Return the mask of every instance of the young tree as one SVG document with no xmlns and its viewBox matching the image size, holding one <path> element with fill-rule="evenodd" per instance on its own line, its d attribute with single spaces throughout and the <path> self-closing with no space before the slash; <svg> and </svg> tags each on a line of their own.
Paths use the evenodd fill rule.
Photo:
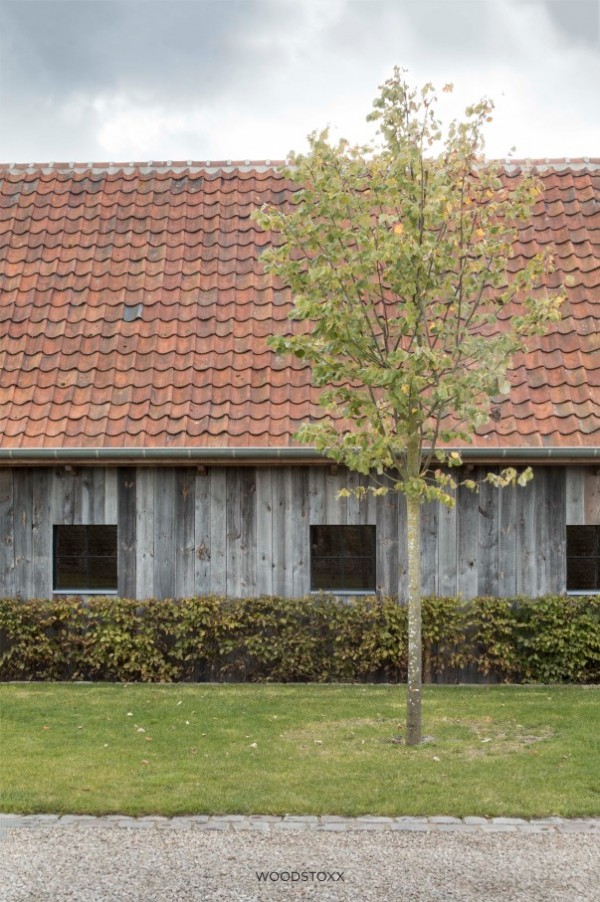
<svg viewBox="0 0 600 902">
<path fill-rule="evenodd" d="M 508 392 L 507 371 L 527 337 L 544 331 L 548 322 L 558 319 L 561 299 L 542 290 L 543 274 L 553 267 L 547 251 L 527 260 L 514 256 L 519 224 L 529 223 L 540 186 L 533 174 L 523 173 L 508 185 L 498 165 L 484 162 L 482 131 L 494 108 L 487 98 L 466 109 L 464 121 L 452 121 L 444 135 L 435 111 L 436 93 L 431 83 L 416 91 L 409 86 L 398 67 L 382 87 L 369 118 L 379 123 L 377 144 L 354 147 L 344 140 L 332 145 L 326 131 L 309 135 L 310 153 L 293 156 L 287 175 L 299 186 L 288 209 L 264 208 L 254 214 L 259 225 L 273 234 L 273 245 L 262 257 L 266 270 L 290 288 L 293 300 L 291 319 L 305 323 L 268 341 L 277 354 L 292 354 L 311 364 L 313 384 L 321 388 L 322 419 L 303 426 L 296 437 L 358 473 L 375 474 L 373 493 L 400 492 L 406 496 L 407 518 L 409 664 L 406 742 L 411 745 L 421 742 L 421 609 L 420 526 L 421 504 L 434 499 L 452 506 L 453 468 L 461 465 L 461 453 L 444 449 L 470 441 L 474 430 L 488 420 L 491 398 Z M 525 481 L 532 475 L 510 469 L 486 477 L 499 486 Z M 476 491 L 474 481 L 463 482 Z"/>
</svg>

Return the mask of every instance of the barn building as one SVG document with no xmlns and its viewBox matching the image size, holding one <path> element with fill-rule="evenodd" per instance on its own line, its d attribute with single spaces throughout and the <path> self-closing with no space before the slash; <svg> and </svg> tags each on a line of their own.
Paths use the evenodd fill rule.
<svg viewBox="0 0 600 902">
<path fill-rule="evenodd" d="M 57 164 L 0 166 L 0 595 L 27 598 L 66 594 L 114 594 L 142 599 L 214 593 L 237 597 L 271 594 L 297 596 L 323 590 L 342 594 L 406 592 L 405 506 L 402 498 L 337 499 L 338 491 L 365 479 L 332 464 L 292 438 L 303 420 L 320 415 L 307 366 L 275 357 L 265 342 L 272 333 L 289 327 L 290 298 L 260 268 L 260 253 L 268 239 L 249 218 L 257 205 L 286 203 L 292 187 L 277 167 L 268 163 Z M 422 585 L 426 593 L 509 595 L 600 591 L 600 159 L 534 162 L 545 189 L 532 221 L 523 227 L 515 254 L 527 257 L 549 241 L 555 244 L 558 269 L 550 287 L 569 276 L 563 319 L 514 364 L 511 395 L 501 400 L 462 457 L 474 478 L 496 467 L 532 465 L 536 477 L 524 488 L 498 490 L 487 483 L 479 495 L 459 488 L 456 506 L 426 505 L 423 518 Z M 508 179 L 520 171 L 513 163 L 505 172 Z"/>
</svg>

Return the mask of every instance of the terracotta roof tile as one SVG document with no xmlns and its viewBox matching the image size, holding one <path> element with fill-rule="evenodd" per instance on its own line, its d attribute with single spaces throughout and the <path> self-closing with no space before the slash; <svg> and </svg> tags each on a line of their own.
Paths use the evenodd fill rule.
<svg viewBox="0 0 600 902">
<path fill-rule="evenodd" d="M 275 357 L 265 344 L 269 334 L 286 327 L 290 301 L 287 292 L 273 285 L 260 267 L 260 254 L 270 239 L 252 224 L 250 213 L 263 203 L 286 203 L 292 187 L 271 164 L 158 162 L 152 163 L 0 167 L 0 444 L 7 448 L 78 446 L 83 447 L 286 446 L 304 418 L 321 416 L 307 366 Z M 521 230 L 511 268 L 515 269 L 547 242 L 554 242 L 559 273 L 550 284 L 572 277 L 563 319 L 549 334 L 533 342 L 527 355 L 517 358 L 511 375 L 512 397 L 498 401 L 500 416 L 480 430 L 474 444 L 485 447 L 598 445 L 600 434 L 600 160 L 526 161 L 537 168 L 545 188 L 530 225 Z M 521 163 L 506 163 L 506 181 L 519 177 Z M 124 310 L 141 303 L 140 317 L 125 321 Z"/>
</svg>

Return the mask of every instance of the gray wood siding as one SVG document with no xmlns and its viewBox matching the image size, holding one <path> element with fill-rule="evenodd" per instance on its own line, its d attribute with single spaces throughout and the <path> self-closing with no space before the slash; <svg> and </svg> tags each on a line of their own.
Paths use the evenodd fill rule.
<svg viewBox="0 0 600 902">
<path fill-rule="evenodd" d="M 338 490 L 368 482 L 340 467 L 291 467 L 135 468 L 0 468 L 0 594 L 47 598 L 52 593 L 52 526 L 63 524 L 118 524 L 119 593 L 126 596 L 163 598 L 212 593 L 246 597 L 258 594 L 304 595 L 310 591 L 310 525 L 375 525 L 377 538 L 377 587 L 383 592 L 407 597 L 406 506 L 403 498 L 395 496 L 337 499 Z M 565 524 L 600 524 L 600 477 L 593 467 L 538 467 L 533 481 L 524 488 L 498 490 L 486 484 L 478 496 L 460 487 L 455 509 L 429 503 L 422 510 L 422 586 L 426 593 L 510 595 L 516 593 L 531 595 L 565 591 Z M 486 471 L 477 467 L 467 475 L 480 480 Z"/>
<path fill-rule="evenodd" d="M 566 513 L 568 525 L 600 525 L 600 470 L 595 467 L 580 467 L 568 467 L 566 473 Z"/>
</svg>

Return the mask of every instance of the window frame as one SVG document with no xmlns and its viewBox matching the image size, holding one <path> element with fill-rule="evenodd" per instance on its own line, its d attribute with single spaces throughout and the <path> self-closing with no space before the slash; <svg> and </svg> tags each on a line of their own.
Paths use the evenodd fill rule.
<svg viewBox="0 0 600 902">
<path fill-rule="evenodd" d="M 309 562 L 310 578 L 310 595 L 325 593 L 342 596 L 356 596 L 363 595 L 368 596 L 377 594 L 377 553 L 376 530 L 375 524 L 309 524 L 309 536 L 310 558 Z M 312 548 L 316 544 L 312 532 L 317 529 L 351 530 L 368 530 L 371 537 L 370 541 L 371 549 L 370 554 L 360 555 L 345 555 L 341 554 L 328 556 L 322 555 L 317 555 L 317 560 L 329 560 L 333 561 L 346 560 L 369 560 L 372 566 L 373 578 L 373 587 L 368 589 L 360 588 L 346 588 L 314 587 L 314 566 L 315 556 Z M 343 532 L 339 534 L 343 536 Z"/>
<path fill-rule="evenodd" d="M 52 595 L 96 595 L 103 596 L 118 595 L 119 575 L 118 563 L 119 559 L 118 548 L 118 524 L 99 524 L 53 524 L 52 545 Z M 89 564 L 91 558 L 111 559 L 115 561 L 116 579 L 114 588 L 94 588 L 83 586 L 63 588 L 57 585 L 60 558 L 77 557 L 72 554 L 66 554 L 60 555 L 58 547 L 59 541 L 59 530 L 66 529 L 81 529 L 85 530 L 89 528 L 101 528 L 114 530 L 114 554 L 107 555 L 89 554 L 89 533 L 86 533 L 85 555 L 78 555 L 84 558 L 86 565 L 86 576 L 89 580 L 90 573 Z"/>
<path fill-rule="evenodd" d="M 595 595 L 600 593 L 600 524 L 566 524 L 566 531 L 565 556 L 565 583 L 567 595 Z M 595 570 L 595 587 L 587 589 L 575 588 L 569 588 L 569 560 L 588 560 L 593 563 Z M 595 553 L 590 555 L 581 555 L 569 554 L 569 530 L 584 530 L 582 529 L 595 530 Z"/>
</svg>

